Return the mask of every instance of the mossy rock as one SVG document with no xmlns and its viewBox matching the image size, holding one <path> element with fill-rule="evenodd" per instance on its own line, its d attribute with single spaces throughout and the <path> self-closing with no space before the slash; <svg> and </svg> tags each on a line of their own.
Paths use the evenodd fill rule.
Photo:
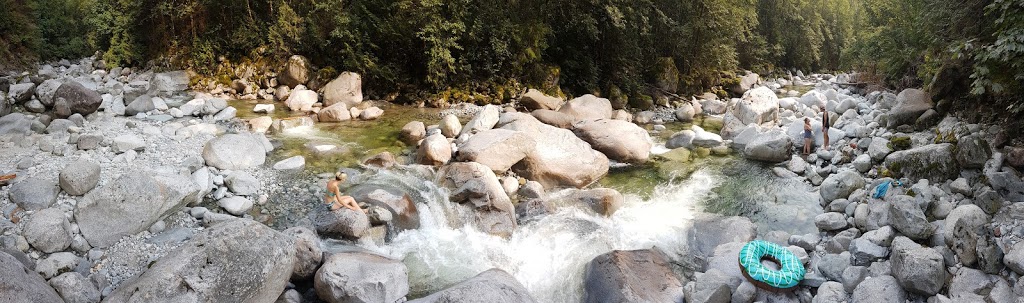
<svg viewBox="0 0 1024 303">
<path fill-rule="evenodd" d="M 708 157 L 711 153 L 711 151 L 709 148 L 701 147 L 695 147 L 693 151 L 694 157 L 697 158 L 704 158 Z"/>
<path fill-rule="evenodd" d="M 891 138 L 889 144 L 889 148 L 895 151 L 905 150 L 911 148 L 911 138 L 908 136 L 896 136 Z"/>
<path fill-rule="evenodd" d="M 639 96 L 635 96 L 628 99 L 629 105 L 635 109 L 644 110 L 648 110 L 654 107 L 654 103 L 653 98 L 647 95 L 641 95 Z"/>
<path fill-rule="evenodd" d="M 681 162 L 689 162 L 691 159 L 691 151 L 686 148 L 677 148 L 658 156 L 668 161 Z"/>
</svg>

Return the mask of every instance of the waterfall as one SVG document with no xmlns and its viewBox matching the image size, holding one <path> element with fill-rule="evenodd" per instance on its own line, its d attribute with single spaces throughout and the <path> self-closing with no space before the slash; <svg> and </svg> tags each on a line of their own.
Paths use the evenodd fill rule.
<svg viewBox="0 0 1024 303">
<path fill-rule="evenodd" d="M 490 268 L 501 268 L 514 276 L 541 302 L 578 302 L 582 296 L 584 270 L 588 262 L 598 255 L 614 250 L 644 249 L 657 246 L 669 253 L 684 244 L 686 223 L 697 211 L 701 200 L 707 198 L 720 179 L 702 168 L 684 181 L 663 183 L 657 186 L 650 199 L 645 200 L 633 195 L 626 195 L 624 206 L 611 217 L 605 217 L 577 208 L 564 208 L 537 220 L 521 225 L 509 239 L 488 235 L 468 226 L 450 226 L 452 210 L 447 191 L 428 181 L 422 174 L 383 172 L 369 178 L 407 189 L 414 189 L 419 194 L 414 198 L 420 208 L 421 229 L 404 231 L 383 247 L 364 247 L 404 261 L 409 269 L 411 296 L 419 297 L 462 281 Z"/>
</svg>

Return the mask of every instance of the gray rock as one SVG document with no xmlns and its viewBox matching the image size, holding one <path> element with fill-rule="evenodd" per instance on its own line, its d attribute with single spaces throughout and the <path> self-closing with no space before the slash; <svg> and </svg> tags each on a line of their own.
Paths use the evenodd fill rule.
<svg viewBox="0 0 1024 303">
<path fill-rule="evenodd" d="M 942 255 L 933 249 L 921 246 L 906 237 L 897 237 L 892 244 L 893 251 L 891 259 L 892 271 L 896 279 L 905 290 L 921 295 L 930 296 L 937 294 L 943 287 L 946 281 L 946 271 Z"/>
<path fill-rule="evenodd" d="M 323 260 L 323 252 L 320 240 L 314 231 L 305 227 L 293 227 L 284 231 L 283 233 L 290 236 L 294 239 L 296 252 L 295 253 L 295 262 L 290 280 L 299 281 L 307 280 L 313 277 Z"/>
<path fill-rule="evenodd" d="M 306 57 L 299 55 L 293 55 L 281 69 L 278 79 L 280 83 L 292 88 L 297 86 L 306 84 L 310 80 L 311 72 L 311 64 Z"/>
<path fill-rule="evenodd" d="M 817 293 L 811 302 L 814 303 L 827 303 L 848 302 L 848 298 L 847 293 L 844 289 L 842 284 L 830 281 L 822 284 L 818 289 Z"/>
<path fill-rule="evenodd" d="M 318 212 L 315 217 L 314 224 L 318 233 L 323 236 L 345 237 L 353 239 L 361 237 L 370 227 L 369 218 L 361 211 L 356 211 L 346 208 L 341 208 L 337 210 L 326 212 Z"/>
<path fill-rule="evenodd" d="M 59 184 L 61 188 L 70 195 L 79 196 L 84 195 L 94 188 L 98 183 L 100 179 L 100 168 L 99 164 L 83 158 L 68 165 L 59 173 Z"/>
<path fill-rule="evenodd" d="M 146 141 L 140 137 L 132 134 L 124 134 L 114 138 L 111 143 L 111 151 L 118 153 L 123 153 L 128 151 L 133 150 L 137 152 L 145 150 L 146 145 Z"/>
<path fill-rule="evenodd" d="M 186 71 L 170 71 L 172 72 L 157 73 L 153 75 L 150 85 L 148 93 L 155 96 L 171 96 L 183 92 L 189 88 L 190 79 Z"/>
<path fill-rule="evenodd" d="M 31 211 L 44 209 L 55 203 L 60 189 L 56 182 L 38 177 L 31 177 L 10 185 L 8 195 L 9 199 L 23 209 Z"/>
<path fill-rule="evenodd" d="M 242 171 L 234 171 L 225 178 L 225 183 L 230 190 L 237 195 L 249 196 L 257 193 L 260 188 L 260 182 L 249 173 Z"/>
<path fill-rule="evenodd" d="M 477 133 L 459 147 L 457 160 L 462 161 L 471 161 L 483 164 L 496 173 L 503 173 L 507 171 L 515 164 L 522 160 L 536 143 L 533 139 L 522 132 L 500 129 L 491 129 Z M 436 142 L 429 142 L 432 146 L 437 144 L 439 157 L 443 158 L 444 146 L 449 142 L 442 136 L 435 135 L 430 138 Z M 424 149 L 424 157 L 434 154 L 429 148 Z M 437 159 L 424 164 L 433 164 L 440 163 L 442 159 Z M 424 145 L 428 144 L 425 140 Z"/>
<path fill-rule="evenodd" d="M 776 121 L 778 117 L 779 100 L 773 91 L 766 87 L 760 87 L 744 93 L 742 98 L 732 107 L 732 112 L 740 121 L 743 125 L 754 124 L 759 124 Z"/>
<path fill-rule="evenodd" d="M 439 166 L 448 163 L 451 159 L 452 155 L 452 146 L 446 137 L 440 134 L 434 134 L 422 140 L 416 154 L 416 162 L 425 165 Z M 485 143 L 492 142 L 486 137 L 475 146 L 482 149 L 490 147 L 485 146 Z M 505 160 L 498 157 L 492 159 L 503 162 L 489 163 L 497 168 L 501 168 Z M 476 155 L 472 146 L 466 157 L 472 157 Z M 489 155 L 484 154 L 480 154 L 481 157 L 489 157 Z"/>
<path fill-rule="evenodd" d="M 237 113 L 237 109 L 234 108 L 229 106 L 215 114 L 213 118 L 214 121 L 226 121 L 235 118 Z"/>
<path fill-rule="evenodd" d="M 420 227 L 419 213 L 416 204 L 411 198 L 409 193 L 399 189 L 371 184 L 361 184 L 353 187 L 347 193 L 357 201 L 374 206 L 373 209 L 383 209 L 389 212 L 391 220 L 386 220 L 389 227 L 396 231 L 412 229 L 416 229 Z"/>
<path fill-rule="evenodd" d="M 928 239 L 934 232 L 934 227 L 929 223 L 927 218 L 912 196 L 899 195 L 889 199 L 889 221 L 895 229 L 910 238 L 921 240 Z"/>
<path fill-rule="evenodd" d="M 977 250 L 979 238 L 985 231 L 985 225 L 990 222 L 990 217 L 986 214 L 978 207 L 972 204 L 962 205 L 954 209 L 945 220 L 945 227 L 943 231 L 946 245 L 955 252 L 960 261 L 967 266 L 975 266 L 978 262 L 978 257 Z"/>
<path fill-rule="evenodd" d="M 445 303 L 452 302 L 475 303 L 503 302 L 530 303 L 536 302 L 522 284 L 506 272 L 499 269 L 490 269 L 467 280 L 438 292 L 422 298 L 408 301 L 410 303 Z"/>
<path fill-rule="evenodd" d="M 931 97 L 928 93 L 918 89 L 905 89 L 897 95 L 895 100 L 896 104 L 888 113 L 887 128 L 894 128 L 901 125 L 913 125 L 923 113 L 934 107 Z"/>
<path fill-rule="evenodd" d="M 866 266 L 877 260 L 885 258 L 889 255 L 889 250 L 886 248 L 873 243 L 863 237 L 852 240 L 849 246 L 849 250 L 851 255 L 851 263 L 856 266 Z"/>
<path fill-rule="evenodd" d="M 1006 266 L 1018 274 L 1024 274 L 1024 242 L 1018 242 L 1011 247 L 1005 255 L 1003 261 Z"/>
<path fill-rule="evenodd" d="M 351 252 L 330 255 L 317 272 L 314 281 L 315 288 L 319 298 L 331 303 L 352 302 L 400 302 L 409 293 L 408 276 L 408 269 L 400 260 L 394 260 L 368 253 Z"/>
<path fill-rule="evenodd" d="M 521 177 L 541 183 L 545 188 L 568 187 L 575 187 L 579 188 L 589 185 L 607 174 L 609 166 L 609 160 L 605 155 L 592 149 L 589 144 L 575 136 L 571 131 L 541 123 L 530 115 L 519 113 L 507 113 L 502 116 L 503 123 L 500 128 L 524 132 L 533 139 L 536 143 L 524 159 L 513 166 L 512 170 Z"/>
<path fill-rule="evenodd" d="M 156 99 L 149 95 L 141 95 L 130 102 L 126 105 L 125 110 L 125 114 L 131 116 L 136 115 L 140 113 L 147 113 L 156 109 L 157 109 L 157 103 Z"/>
<path fill-rule="evenodd" d="M 847 224 L 846 216 L 841 213 L 832 212 L 828 212 L 816 216 L 814 219 L 816 227 L 822 230 L 829 231 L 839 230 L 845 228 Z"/>
<path fill-rule="evenodd" d="M 415 146 L 421 140 L 426 136 L 426 127 L 423 122 L 417 121 L 409 121 L 406 125 L 402 127 L 399 137 L 406 144 L 411 146 Z"/>
<path fill-rule="evenodd" d="M 895 230 L 890 226 L 883 226 L 883 227 L 873 230 L 867 232 L 863 234 L 862 238 L 876 245 L 885 247 L 889 247 L 891 243 L 895 236 Z"/>
<path fill-rule="evenodd" d="M 283 291 L 293 270 L 295 247 L 291 238 L 259 223 L 245 219 L 236 219 L 216 224 L 197 234 L 194 238 L 156 261 L 141 276 L 123 283 L 106 298 L 104 302 L 135 302 L 142 300 L 149 302 L 274 302 Z"/>
<path fill-rule="evenodd" d="M 560 98 L 549 96 L 535 89 L 530 89 L 520 97 L 519 102 L 527 109 L 531 111 L 541 109 L 554 110 L 558 110 L 564 101 Z"/>
<path fill-rule="evenodd" d="M 683 295 L 683 287 L 685 280 L 681 281 L 668 265 L 667 258 L 658 249 L 648 250 L 614 251 L 599 256 L 588 263 L 584 276 L 584 297 L 583 302 L 681 302 Z"/>
<path fill-rule="evenodd" d="M 374 120 L 382 116 L 384 112 L 383 110 L 379 108 L 374 106 L 375 107 L 371 107 L 367 108 L 360 113 L 359 118 L 362 120 Z"/>
<path fill-rule="evenodd" d="M 899 287 L 895 278 L 891 276 L 878 276 L 880 277 L 870 278 L 859 284 L 853 293 L 852 303 L 882 303 L 886 302 L 897 303 L 904 303 L 907 299 L 907 295 L 905 291 Z"/>
<path fill-rule="evenodd" d="M 246 214 L 252 208 L 254 203 L 247 198 L 240 196 L 234 196 L 221 199 L 217 201 L 218 206 L 219 206 L 229 213 L 233 215 L 240 216 Z"/>
<path fill-rule="evenodd" d="M 63 83 L 63 81 L 59 79 L 52 79 L 43 81 L 40 85 L 35 88 L 35 93 L 39 102 L 43 105 L 47 107 L 51 107 L 54 105 L 56 92 Z"/>
<path fill-rule="evenodd" d="M 868 154 L 873 161 L 881 161 L 885 159 L 892 151 L 892 149 L 889 145 L 889 140 L 884 138 L 878 137 L 873 137 L 871 143 L 868 148 Z"/>
<path fill-rule="evenodd" d="M 74 254 L 69 252 L 68 252 L 58 252 L 50 255 L 45 258 L 40 260 L 35 268 L 36 272 L 43 276 L 43 278 L 49 279 L 57 276 L 61 274 L 74 271 L 81 260 Z"/>
<path fill-rule="evenodd" d="M 843 271 L 842 276 L 842 285 L 844 290 L 849 293 L 852 293 L 861 282 L 869 276 L 869 272 L 867 268 L 863 266 L 850 266 Z"/>
<path fill-rule="evenodd" d="M 22 103 L 26 102 L 31 99 L 35 91 L 34 90 L 36 86 L 34 83 L 20 83 L 11 85 L 10 86 L 7 93 L 7 97 L 11 99 L 16 103 Z"/>
<path fill-rule="evenodd" d="M 793 145 L 792 139 L 782 131 L 777 130 L 773 130 L 766 133 L 759 135 L 746 145 L 744 149 L 744 155 L 749 159 L 770 162 L 782 162 L 790 159 L 790 151 Z"/>
<path fill-rule="evenodd" d="M 561 106 L 558 111 L 569 115 L 573 117 L 575 122 L 590 120 L 607 119 L 611 119 L 613 113 L 613 109 L 609 100 L 604 98 L 600 98 L 589 94 L 570 100 Z"/>
<path fill-rule="evenodd" d="M 55 208 L 47 208 L 36 212 L 28 219 L 23 231 L 25 239 L 33 247 L 45 253 L 51 253 L 61 251 L 69 247 L 72 241 L 70 230 L 71 226 L 63 211 Z"/>
<path fill-rule="evenodd" d="M 848 170 L 843 170 L 835 174 L 829 175 L 822 183 L 819 189 L 821 196 L 824 201 L 830 202 L 837 199 L 849 197 L 854 190 L 862 188 L 865 186 L 864 178 L 854 171 Z"/>
<path fill-rule="evenodd" d="M 291 173 L 297 172 L 303 170 L 305 166 L 305 159 L 302 155 L 292 157 L 279 161 L 273 165 L 273 169 L 280 171 Z"/>
<path fill-rule="evenodd" d="M 673 134 L 671 138 L 665 143 L 666 147 L 670 149 L 683 148 L 693 148 L 692 140 L 696 137 L 696 133 L 692 130 L 688 129 L 687 130 L 683 130 Z"/>
<path fill-rule="evenodd" d="M 573 116 L 560 112 L 552 110 L 542 109 L 532 111 L 531 115 L 541 122 L 553 126 L 560 128 L 567 129 L 573 129 L 573 125 L 575 122 Z"/>
<path fill-rule="evenodd" d="M 729 286 L 725 284 L 698 280 L 687 284 L 684 290 L 685 292 L 685 300 L 667 301 L 661 301 L 664 302 L 679 302 L 710 303 L 723 303 L 730 302 L 731 298 Z M 596 298 L 594 301 L 585 301 L 588 302 L 606 302 Z M 624 302 L 631 302 L 629 301 L 621 301 Z"/>
<path fill-rule="evenodd" d="M 826 254 L 820 258 L 817 264 L 817 272 L 829 279 L 835 281 L 842 281 L 842 274 L 845 269 L 850 266 L 851 257 L 847 254 Z"/>
<path fill-rule="evenodd" d="M 24 135 L 30 131 L 33 123 L 35 120 L 21 113 L 11 113 L 0 117 L 0 135 L 11 134 L 17 134 Z"/>
<path fill-rule="evenodd" d="M 444 117 L 440 125 L 440 129 L 443 135 L 448 138 L 454 138 L 458 136 L 462 130 L 462 126 L 457 116 L 448 114 Z"/>
<path fill-rule="evenodd" d="M 700 215 L 693 219 L 692 227 L 687 232 L 687 242 L 691 252 L 690 256 L 698 259 L 706 259 L 713 255 L 715 248 L 722 244 L 736 242 L 747 242 L 753 240 L 757 235 L 757 226 L 749 218 L 735 216 L 731 217 L 725 217 L 714 215 Z"/>
<path fill-rule="evenodd" d="M 77 203 L 75 218 L 83 235 L 93 247 L 103 248 L 115 243 L 123 236 L 135 234 L 148 229 L 151 225 L 179 209 L 189 202 L 196 201 L 200 188 L 187 177 L 154 173 L 143 171 L 130 171 L 104 186 L 91 191 Z"/>
<path fill-rule="evenodd" d="M 992 152 L 987 141 L 979 135 L 975 134 L 976 135 L 970 135 L 959 138 L 956 150 L 956 159 L 962 168 L 983 168 L 986 162 L 991 157 Z"/>
<path fill-rule="evenodd" d="M 26 110 L 33 113 L 41 113 L 45 112 L 47 108 L 40 102 L 38 100 L 32 99 L 27 102 L 23 105 Z M 0 106 L 6 106 L 6 101 L 1 98 L 4 96 L 0 96 L 0 100 L 4 103 L 0 103 Z M 6 113 L 2 110 L 0 110 L 0 114 L 4 114 L 9 113 L 8 109 Z"/>
<path fill-rule="evenodd" d="M 642 163 L 647 161 L 650 155 L 652 141 L 647 131 L 633 123 L 620 120 L 603 119 L 605 120 L 586 121 L 576 124 L 574 132 L 577 136 L 590 144 L 592 148 L 605 154 L 609 159 L 626 163 Z"/>
<path fill-rule="evenodd" d="M 300 293 L 294 289 L 288 289 L 279 297 L 275 303 L 302 303 L 302 297 Z"/>
<path fill-rule="evenodd" d="M 889 170 L 898 175 L 913 179 L 926 179 L 940 181 L 954 178 L 959 174 L 960 169 L 953 155 L 954 148 L 952 144 L 946 143 L 941 144 L 933 144 L 906 150 L 894 152 L 888 155 L 885 159 L 884 164 Z"/>
<path fill-rule="evenodd" d="M 489 105 L 483 107 L 462 129 L 459 136 L 466 134 L 472 134 L 493 128 L 499 120 L 499 116 L 501 112 L 500 107 Z"/>
<path fill-rule="evenodd" d="M 66 303 L 96 303 L 100 302 L 100 293 L 96 286 L 88 279 L 76 272 L 68 272 L 60 275 L 49 280 L 49 284 L 56 290 Z"/>
<path fill-rule="evenodd" d="M 219 137 L 212 139 L 206 143 L 203 149 L 202 155 L 207 164 L 219 169 L 238 170 L 263 165 L 266 159 L 266 152 L 261 142 L 254 137 L 256 135 L 240 134 L 226 134 Z"/>
<path fill-rule="evenodd" d="M 69 120 L 63 119 L 55 119 L 49 123 L 46 128 L 46 133 L 51 134 L 58 135 L 62 137 L 67 134 L 70 127 L 75 126 L 75 124 Z"/>
<path fill-rule="evenodd" d="M 49 286 L 45 280 L 38 274 L 26 268 L 16 258 L 5 252 L 0 251 L 0 274 L 0 289 L 5 290 L 0 293 L 0 301 L 14 303 L 62 302 L 64 301 L 53 288 Z"/>
<path fill-rule="evenodd" d="M 338 103 L 343 104 L 347 107 L 353 107 L 361 103 L 363 99 L 361 87 L 361 75 L 351 72 L 343 72 L 336 78 L 326 84 L 323 89 L 324 106 L 328 107 Z"/>
<path fill-rule="evenodd" d="M 96 134 L 84 134 L 79 136 L 77 143 L 77 148 L 81 150 L 92 150 L 98 148 L 103 140 L 103 136 Z"/>
<path fill-rule="evenodd" d="M 820 236 L 816 233 L 810 233 L 812 234 L 800 235 L 792 235 L 789 239 L 788 244 L 800 247 L 808 251 L 813 251 L 817 245 L 821 241 Z"/>
<path fill-rule="evenodd" d="M 982 302 L 986 301 L 985 294 L 991 291 L 991 287 L 993 283 L 992 278 L 983 272 L 975 269 L 963 267 L 955 272 L 949 284 L 948 291 L 951 299 L 958 300 L 954 302 Z"/>
<path fill-rule="evenodd" d="M 857 156 L 852 163 L 857 171 L 861 173 L 867 173 L 871 168 L 872 161 L 871 157 L 867 154 L 862 154 Z"/>
<path fill-rule="evenodd" d="M 1024 183 L 1016 171 L 1003 171 L 999 172 L 987 172 L 985 175 L 992 187 L 998 193 L 1000 197 L 996 197 L 995 201 L 990 202 L 996 207 L 1001 206 L 1001 202 L 1005 200 L 1016 202 L 1024 201 Z M 991 209 L 986 209 L 987 211 Z"/>
<path fill-rule="evenodd" d="M 965 178 L 959 178 L 950 183 L 950 188 L 953 193 L 957 193 L 962 194 L 969 197 L 972 193 L 972 189 Z"/>
</svg>

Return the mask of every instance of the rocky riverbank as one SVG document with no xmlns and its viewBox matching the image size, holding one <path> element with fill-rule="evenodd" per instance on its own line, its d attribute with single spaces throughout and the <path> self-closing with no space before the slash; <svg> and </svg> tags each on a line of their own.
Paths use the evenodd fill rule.
<svg viewBox="0 0 1024 303">
<path fill-rule="evenodd" d="M 342 189 L 368 208 L 368 214 L 347 210 L 329 212 L 319 203 L 324 176 L 308 170 L 302 155 L 274 161 L 281 142 L 273 136 L 332 122 L 380 118 L 384 110 L 362 99 L 360 75 L 345 72 L 318 91 L 305 89 L 309 70 L 296 57 L 263 89 L 240 80 L 232 90 L 191 91 L 188 73 L 96 68 L 92 59 L 53 65 L 5 78 L 0 109 L 1 172 L 17 173 L 11 185 L 0 187 L 0 285 L 14 290 L 0 297 L 12 302 L 250 301 L 255 302 L 397 302 L 421 295 L 415 302 L 536 301 L 522 282 L 498 268 L 430 294 L 411 293 L 407 264 L 360 248 L 382 246 L 406 230 L 420 229 L 425 210 L 446 212 L 451 227 L 467 226 L 500 239 L 512 237 L 521 226 L 568 207 L 610 218 L 624 206 L 622 193 L 595 185 L 613 166 L 654 164 L 674 174 L 679 164 L 701 157 L 735 155 L 772 164 L 778 178 L 793 178 L 815 186 L 824 212 L 813 219 L 820 232 L 799 235 L 761 230 L 748 218 L 700 214 L 690 222 L 683 246 L 607 252 L 590 262 L 583 275 L 582 301 L 719 302 L 905 302 L 1012 301 L 1024 292 L 1017 282 L 1024 267 L 1019 209 L 1012 203 L 1024 199 L 1019 173 L 1024 151 L 1005 146 L 999 127 L 974 125 L 938 115 L 927 94 L 917 90 L 860 94 L 840 86 L 850 75 L 824 75 L 764 80 L 753 74 L 743 77 L 742 98 L 719 100 L 711 94 L 692 100 L 674 100 L 675 108 L 635 113 L 613 109 L 609 100 L 588 94 L 568 101 L 531 90 L 507 106 L 468 106 L 446 110 L 434 120 L 408 122 L 398 133 L 404 152 L 377 154 L 348 169 L 353 184 Z M 760 290 L 744 279 L 736 262 L 739 247 L 756 237 L 788 246 L 809 270 L 799 289 L 781 294 Z M 440 187 L 446 205 L 438 210 L 419 203 L 417 187 L 374 182 L 374 174 L 403 173 Z M 814 120 L 816 146 L 821 145 L 821 108 L 831 116 L 830 148 L 800 157 L 803 117 Z M 266 98 L 251 109 L 265 115 L 243 120 L 223 97 Z M 333 143 L 306 143 L 309 154 L 332 154 L 345 148 Z M 667 126 L 688 128 L 668 136 L 663 148 L 651 137 L 667 131 Z M 897 180 L 902 184 L 875 198 L 878 185 Z M 813 88 L 804 93 L 791 89 L 793 84 Z"/>
</svg>

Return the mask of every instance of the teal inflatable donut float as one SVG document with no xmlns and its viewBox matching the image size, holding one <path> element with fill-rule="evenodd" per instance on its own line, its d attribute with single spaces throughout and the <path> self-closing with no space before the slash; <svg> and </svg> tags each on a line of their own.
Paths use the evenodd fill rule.
<svg viewBox="0 0 1024 303">
<path fill-rule="evenodd" d="M 745 277 L 758 287 L 774 291 L 782 291 L 794 289 L 804 277 L 806 272 L 805 268 L 797 256 L 787 249 L 779 245 L 767 241 L 755 240 L 744 245 L 739 254 L 739 264 Z M 779 264 L 780 269 L 774 270 L 762 264 L 762 260 L 768 260 Z"/>
</svg>

